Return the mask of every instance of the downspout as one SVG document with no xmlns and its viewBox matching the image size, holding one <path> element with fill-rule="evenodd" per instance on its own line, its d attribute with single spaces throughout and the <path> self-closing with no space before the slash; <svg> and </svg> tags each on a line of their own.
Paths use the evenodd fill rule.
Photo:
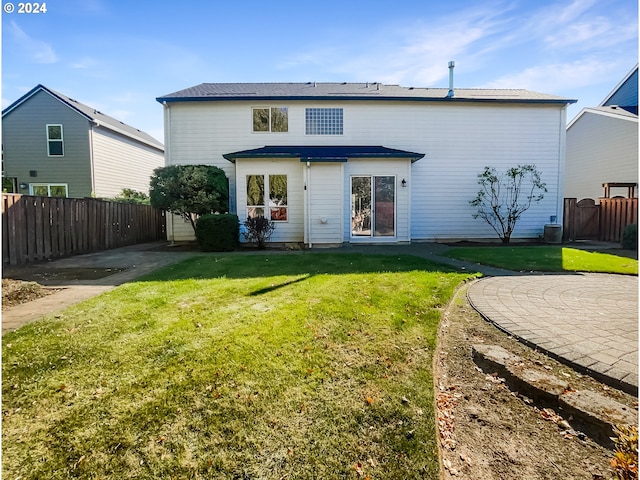
<svg viewBox="0 0 640 480">
<path fill-rule="evenodd" d="M 93 129 L 98 124 L 94 121 L 90 121 L 89 124 L 90 125 L 89 132 L 89 141 L 90 159 L 91 181 L 91 193 L 93 197 L 97 196 L 96 191 L 95 166 L 94 150 Z"/>
<path fill-rule="evenodd" d="M 558 177 L 558 188 L 556 209 L 557 213 L 556 223 L 563 224 L 564 206 L 564 181 L 566 157 L 566 114 L 568 105 L 565 105 L 560 112 L 559 150 L 558 169 L 557 175 Z"/>
<path fill-rule="evenodd" d="M 170 108 L 167 102 L 163 100 L 164 116 L 164 163 L 167 167 L 171 162 L 170 148 L 171 146 L 171 121 Z M 165 213 L 167 232 L 167 238 L 173 246 L 175 239 L 173 216 L 167 212 Z"/>
<path fill-rule="evenodd" d="M 311 174 L 310 172 L 311 164 L 308 160 L 306 163 L 307 169 L 307 179 L 306 183 L 307 199 L 307 221 L 308 229 L 307 227 L 308 233 L 308 246 L 311 250 L 312 246 L 312 230 L 311 207 Z"/>
</svg>

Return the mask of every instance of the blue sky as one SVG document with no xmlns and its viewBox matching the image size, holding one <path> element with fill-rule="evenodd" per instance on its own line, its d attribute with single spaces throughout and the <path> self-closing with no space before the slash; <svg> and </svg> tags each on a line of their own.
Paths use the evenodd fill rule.
<svg viewBox="0 0 640 480">
<path fill-rule="evenodd" d="M 162 108 L 154 98 L 204 82 L 297 82 L 316 81 L 381 82 L 417 87 L 448 87 L 448 60 L 456 60 L 455 79 L 456 87 L 523 88 L 580 100 L 568 111 L 568 121 L 584 107 L 597 106 L 638 61 L 638 4 L 636 0 L 503 0 L 480 2 L 476 0 L 429 1 L 327 0 L 318 3 L 283 0 L 187 0 L 183 1 L 103 0 L 53 0 L 46 2 L 47 12 L 38 14 L 2 13 L 2 105 L 3 109 L 39 83 L 63 93 L 163 140 Z"/>
</svg>

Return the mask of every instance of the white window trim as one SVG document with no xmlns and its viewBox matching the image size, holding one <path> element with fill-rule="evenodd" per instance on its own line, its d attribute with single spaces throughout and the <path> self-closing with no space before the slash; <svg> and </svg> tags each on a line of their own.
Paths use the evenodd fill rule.
<svg viewBox="0 0 640 480">
<path fill-rule="evenodd" d="M 33 190 L 34 192 L 34 187 L 38 187 L 47 186 L 47 196 L 51 196 L 51 186 L 57 187 L 64 186 L 66 193 L 65 197 L 58 197 L 61 198 L 68 198 L 69 192 L 68 183 L 29 183 L 29 195 L 34 195 Z"/>
<path fill-rule="evenodd" d="M 64 130 L 62 124 L 47 124 L 46 127 L 47 149 L 47 153 L 49 157 L 60 157 L 64 156 Z M 59 142 L 61 143 L 62 147 L 62 155 L 52 155 L 50 152 L 50 142 Z M 53 126 L 60 127 L 61 139 L 49 139 L 49 127 Z"/>
<path fill-rule="evenodd" d="M 251 133 L 260 135 L 269 134 L 289 134 L 289 107 L 287 106 L 263 105 L 265 106 L 255 106 L 251 107 Z M 271 111 L 273 108 L 282 109 L 287 109 L 287 132 L 275 132 L 271 130 Z M 269 109 L 269 130 L 265 131 L 257 131 L 253 129 L 253 117 L 255 109 Z"/>
</svg>

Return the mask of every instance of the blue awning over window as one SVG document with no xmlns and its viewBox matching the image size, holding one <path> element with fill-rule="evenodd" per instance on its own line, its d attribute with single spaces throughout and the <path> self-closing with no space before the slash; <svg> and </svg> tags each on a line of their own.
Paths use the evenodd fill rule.
<svg viewBox="0 0 640 480">
<path fill-rule="evenodd" d="M 425 154 L 389 148 L 381 146 L 267 146 L 259 148 L 224 154 L 224 158 L 233 163 L 238 159 L 249 158 L 253 159 L 266 158 L 299 158 L 301 162 L 346 162 L 351 158 L 409 159 L 412 163 L 424 157 Z"/>
</svg>

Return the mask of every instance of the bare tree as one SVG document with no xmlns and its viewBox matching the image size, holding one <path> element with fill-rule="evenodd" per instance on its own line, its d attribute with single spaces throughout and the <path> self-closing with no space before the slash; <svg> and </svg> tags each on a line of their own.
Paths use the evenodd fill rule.
<svg viewBox="0 0 640 480">
<path fill-rule="evenodd" d="M 508 244 L 517 221 L 525 211 L 529 209 L 532 203 L 537 203 L 541 201 L 547 191 L 546 184 L 541 181 L 541 174 L 534 165 L 528 164 L 510 168 L 505 173 L 498 173 L 495 168 L 486 166 L 482 173 L 478 174 L 478 183 L 482 187 L 475 199 L 468 203 L 477 208 L 477 213 L 473 214 L 473 218 L 482 218 L 490 225 L 504 244 Z"/>
</svg>

